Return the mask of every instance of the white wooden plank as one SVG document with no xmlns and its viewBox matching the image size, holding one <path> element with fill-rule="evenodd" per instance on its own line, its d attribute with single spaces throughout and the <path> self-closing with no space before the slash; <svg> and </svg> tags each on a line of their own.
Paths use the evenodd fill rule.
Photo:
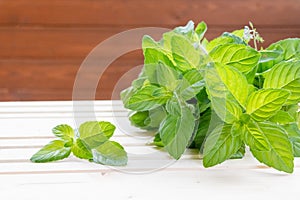
<svg viewBox="0 0 300 200">
<path fill-rule="evenodd" d="M 52 128 L 60 124 L 68 124 L 74 128 L 76 128 L 75 124 L 79 125 L 84 122 L 91 120 L 95 120 L 95 119 L 86 118 L 76 119 L 76 123 L 74 118 L 70 117 L 66 118 L 37 118 L 27 117 L 23 119 L 14 118 L 12 119 L 0 119 L 0 127 L 2 127 L 2 131 L 0 133 L 0 137 L 22 137 L 29 136 L 27 137 L 38 136 L 36 137 L 45 136 L 50 136 L 54 135 L 51 132 Z M 100 121 L 107 121 L 112 123 L 118 128 L 114 135 L 133 135 L 143 137 L 143 135 L 148 134 L 144 131 L 130 125 L 130 123 L 126 114 L 124 117 L 97 117 L 96 120 Z"/>
<path fill-rule="evenodd" d="M 60 199 L 64 197 L 75 200 L 88 199 L 151 199 L 196 199 L 200 198 L 209 199 L 273 199 L 283 199 L 292 196 L 297 197 L 298 191 L 291 185 L 298 185 L 299 173 L 286 176 L 282 175 L 278 176 L 273 174 L 269 169 L 249 170 L 224 169 L 216 170 L 207 169 L 205 172 L 201 170 L 197 171 L 162 171 L 138 176 L 130 174 L 115 173 L 71 174 L 52 174 L 51 176 L 41 175 L 37 175 L 1 176 L 1 181 L 5 182 L 1 188 L 0 199 L 20 199 L 25 200 L 40 199 L 47 200 Z M 289 186 L 284 188 L 282 186 Z"/>
<path fill-rule="evenodd" d="M 13 162 L 0 163 L 0 175 L 11 174 L 35 174 L 40 173 L 44 174 L 61 173 L 84 173 L 88 172 L 92 173 L 117 171 L 127 173 L 148 173 L 152 171 L 162 170 L 163 169 L 169 171 L 180 171 L 191 170 L 196 171 L 200 170 L 203 171 L 207 170 L 203 168 L 201 159 L 189 156 L 186 156 L 181 159 L 177 161 L 174 160 L 164 154 L 156 155 L 150 159 L 138 157 L 135 155 L 129 155 L 129 160 L 128 165 L 123 167 L 119 167 L 105 166 L 88 162 L 83 160 L 79 160 L 72 157 L 68 159 L 61 161 L 49 163 L 42 163 L 38 164 L 24 161 L 15 163 Z M 242 160 L 229 160 L 211 169 L 213 170 L 224 169 L 263 169 L 267 168 L 252 158 L 253 157 L 248 156 Z M 296 169 L 299 169 L 299 161 L 296 166 Z"/>
<path fill-rule="evenodd" d="M 146 159 L 157 156 L 158 156 L 160 160 L 162 155 L 164 158 L 168 158 L 167 153 L 162 150 L 162 148 L 158 148 L 154 146 L 147 145 L 142 143 L 125 143 L 124 147 L 128 154 L 131 156 L 137 157 L 139 159 Z M 6 161 L 13 160 L 25 160 L 30 158 L 33 154 L 39 150 L 42 145 L 32 145 L 30 146 L 20 146 L 16 147 L 14 146 L 11 148 L 0 148 L 0 162 L 4 160 Z M 185 154 L 188 155 L 196 155 L 197 151 L 198 150 L 187 149 Z"/>
<path fill-rule="evenodd" d="M 46 145 L 46 144 L 55 139 L 57 139 L 56 137 L 48 136 L 50 137 L 39 138 L 31 137 L 23 138 L 17 139 L 19 138 L 0 138 L 0 149 L 9 149 L 18 148 L 16 149 L 25 148 L 30 148 L 38 146 L 39 147 Z M 112 137 L 111 140 L 117 141 L 125 146 L 144 146 L 152 142 L 152 137 L 125 137 L 127 136 L 122 137 L 121 135 L 117 135 Z"/>
</svg>

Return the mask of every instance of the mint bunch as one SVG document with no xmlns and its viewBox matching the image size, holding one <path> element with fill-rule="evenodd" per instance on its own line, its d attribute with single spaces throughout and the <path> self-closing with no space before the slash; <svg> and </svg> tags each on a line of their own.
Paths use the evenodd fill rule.
<svg viewBox="0 0 300 200">
<path fill-rule="evenodd" d="M 133 125 L 148 130 L 156 130 L 156 134 L 153 143 L 164 148 L 174 159 L 179 159 L 187 147 L 199 149 L 203 156 L 203 165 L 208 168 L 232 158 L 243 158 L 245 151 L 245 146 L 249 147 L 252 154 L 257 160 L 269 166 L 281 171 L 292 173 L 294 166 L 293 162 L 294 158 L 300 156 L 300 118 L 298 110 L 300 99 L 300 38 L 281 40 L 264 49 L 257 50 L 257 43 L 263 41 L 251 23 L 243 29 L 224 33 L 220 36 L 210 41 L 203 37 L 207 29 L 205 22 L 199 23 L 195 29 L 194 24 L 191 20 L 186 26 L 177 28 L 164 34 L 160 41 L 155 41 L 149 36 L 144 36 L 142 43 L 145 60 L 142 72 L 132 85 L 121 93 L 121 98 L 126 108 L 132 110 L 129 119 Z M 248 44 L 253 41 L 255 49 Z"/>
<path fill-rule="evenodd" d="M 71 153 L 78 158 L 88 160 L 97 163 L 107 165 L 118 166 L 122 166 L 127 164 L 127 154 L 123 147 L 118 143 L 114 141 L 109 140 L 112 135 L 116 129 L 114 125 L 109 122 L 101 121 L 89 121 L 80 125 L 78 132 L 68 125 L 64 124 L 56 126 L 52 130 L 53 134 L 58 138 L 52 141 L 41 149 L 30 158 L 31 162 L 41 163 L 54 161 L 61 160 L 70 156 Z"/>
</svg>

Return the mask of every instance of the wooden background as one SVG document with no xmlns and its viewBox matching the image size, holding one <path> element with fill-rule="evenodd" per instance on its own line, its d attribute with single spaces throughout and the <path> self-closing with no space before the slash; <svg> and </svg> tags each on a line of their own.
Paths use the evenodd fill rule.
<svg viewBox="0 0 300 200">
<path fill-rule="evenodd" d="M 37 100 L 71 100 L 73 83 L 78 69 L 85 56 L 98 44 L 105 39 L 119 32 L 133 28 L 153 26 L 170 28 L 184 24 L 191 19 L 197 22 L 204 20 L 209 25 L 208 40 L 224 32 L 241 28 L 251 20 L 265 39 L 263 46 L 268 46 L 271 42 L 288 37 L 300 37 L 300 0 L 232 0 L 228 1 L 220 0 L 172 0 L 147 1 L 135 0 L 37 0 L 0 0 L 0 101 Z M 115 84 L 124 73 L 133 67 L 143 62 L 141 51 L 135 51 L 121 57 L 110 66 L 101 79 L 96 95 L 97 99 L 110 99 Z"/>
</svg>

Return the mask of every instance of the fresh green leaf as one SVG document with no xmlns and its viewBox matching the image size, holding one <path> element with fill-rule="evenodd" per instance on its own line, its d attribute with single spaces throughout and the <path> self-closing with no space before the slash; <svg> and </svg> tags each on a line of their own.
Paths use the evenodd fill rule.
<svg viewBox="0 0 300 200">
<path fill-rule="evenodd" d="M 257 121 L 263 121 L 275 115 L 282 107 L 286 101 L 290 94 L 288 91 L 279 89 L 263 89 L 252 93 L 249 97 L 246 108 L 247 113 L 254 119 Z"/>
<path fill-rule="evenodd" d="M 90 150 L 85 146 L 80 138 L 79 137 L 73 145 L 71 149 L 72 152 L 74 156 L 75 156 L 81 159 L 85 159 L 89 160 L 93 158 L 93 154 L 92 156 L 91 150 Z"/>
<path fill-rule="evenodd" d="M 281 40 L 277 42 L 270 45 L 266 50 L 271 51 L 275 51 L 279 53 L 280 51 L 280 54 L 273 59 L 270 60 L 266 62 L 260 64 L 260 66 L 259 66 L 261 70 L 265 71 L 272 68 L 275 65 L 283 61 L 286 61 L 295 58 L 299 58 L 300 54 L 300 39 L 298 38 L 289 38 L 287 39 Z"/>
<path fill-rule="evenodd" d="M 284 52 L 280 50 L 262 50 L 260 51 L 261 57 L 259 61 L 258 71 L 256 72 L 260 73 L 264 72 L 274 66 L 272 65 L 273 66 L 268 66 L 270 65 L 265 63 L 268 63 L 273 62 L 275 60 Z"/>
<path fill-rule="evenodd" d="M 246 45 L 249 41 L 244 38 L 244 29 L 239 29 L 241 30 L 236 30 L 231 33 L 225 32 L 219 37 L 216 38 L 209 42 L 206 46 L 206 47 L 209 52 L 213 50 L 215 48 L 222 45 L 227 44 L 241 44 Z"/>
<path fill-rule="evenodd" d="M 114 131 L 115 131 L 115 126 L 113 125 L 109 122 L 105 122 L 101 121 L 102 122 L 94 121 L 89 121 L 80 125 L 79 130 L 80 137 L 85 146 L 90 149 L 93 149 L 99 146 L 105 142 L 112 136 Z"/>
<path fill-rule="evenodd" d="M 125 106 L 126 105 L 129 99 L 134 93 L 135 92 L 133 87 L 131 86 L 126 89 L 122 91 L 121 90 L 120 97 L 123 102 Z"/>
<path fill-rule="evenodd" d="M 203 78 L 202 74 L 199 70 L 193 69 L 188 71 L 183 75 L 183 78 L 180 83 L 178 83 L 177 91 L 184 100 L 189 100 L 195 97 L 200 91 L 204 89 L 205 82 Z"/>
<path fill-rule="evenodd" d="M 283 125 L 283 127 L 285 130 L 292 145 L 293 149 L 293 155 L 296 157 L 300 157 L 300 131 L 296 123 L 293 123 L 289 124 Z"/>
<path fill-rule="evenodd" d="M 179 33 L 183 35 L 190 33 L 194 31 L 194 23 L 191 19 L 185 26 L 179 26 L 174 29 L 174 32 Z"/>
<path fill-rule="evenodd" d="M 145 65 L 150 64 L 156 64 L 160 62 L 164 63 L 167 66 L 174 67 L 172 60 L 168 54 L 170 54 L 167 49 L 166 51 L 161 45 L 154 41 L 151 37 L 146 35 L 143 38 L 142 46 L 145 59 L 144 61 Z"/>
<path fill-rule="evenodd" d="M 136 112 L 132 113 L 129 117 L 129 119 L 132 125 L 137 127 L 144 128 L 148 126 L 148 125 L 146 121 L 149 117 L 149 111 L 139 111 L 141 112 Z"/>
<path fill-rule="evenodd" d="M 246 45 L 246 44 L 242 37 L 236 36 L 238 35 L 231 33 L 225 32 L 221 35 L 223 36 L 232 38 L 234 42 L 234 44 L 241 44 Z"/>
<path fill-rule="evenodd" d="M 141 111 L 150 110 L 158 107 L 164 104 L 168 101 L 172 95 L 170 92 L 163 87 L 159 87 L 154 85 L 147 85 L 139 90 L 130 97 L 125 106 L 126 108 L 131 109 L 137 111 Z"/>
<path fill-rule="evenodd" d="M 92 149 L 93 159 L 94 162 L 106 165 L 115 166 L 123 166 L 127 164 L 128 159 L 127 154 L 123 147 L 118 143 L 113 141 L 107 141 L 94 149 Z"/>
<path fill-rule="evenodd" d="M 60 125 L 59 125 L 53 128 L 52 131 L 55 136 L 62 138 L 73 138 L 74 136 L 74 132 L 73 128 L 66 124 L 62 124 Z"/>
<path fill-rule="evenodd" d="M 84 137 L 93 135 L 97 134 L 101 134 L 108 138 L 110 138 L 113 134 L 116 128 L 114 125 L 109 122 L 103 121 L 89 121 L 80 125 L 79 129 L 80 137 L 84 138 Z"/>
<path fill-rule="evenodd" d="M 160 135 L 161 134 L 157 133 L 154 138 L 153 140 L 153 144 L 159 147 L 164 147 L 164 145 L 160 137 Z"/>
<path fill-rule="evenodd" d="M 144 67 L 145 73 L 147 76 L 149 81 L 153 84 L 157 84 L 168 89 L 172 91 L 176 88 L 176 82 L 179 78 L 179 73 L 175 70 L 170 67 L 167 66 L 162 63 L 158 63 L 158 64 L 145 65 Z"/>
<path fill-rule="evenodd" d="M 170 113 L 161 124 L 159 130 L 160 136 L 165 147 L 164 147 L 173 158 L 179 159 L 189 144 L 189 143 L 194 131 L 195 119 L 192 112 L 187 104 L 181 100 L 177 98 L 173 98 L 173 103 L 167 109 L 168 113 Z"/>
<path fill-rule="evenodd" d="M 165 118 L 166 114 L 165 109 L 162 107 L 157 107 L 157 108 L 147 111 L 136 112 L 132 113 L 129 117 L 129 119 L 131 122 L 131 124 L 140 128 L 148 130 L 157 129 L 164 118 Z"/>
<path fill-rule="evenodd" d="M 282 110 L 279 110 L 274 116 L 269 119 L 269 121 L 283 125 L 291 123 L 295 121 L 294 119 L 289 113 Z"/>
<path fill-rule="evenodd" d="M 206 48 L 209 53 L 216 48 L 222 45 L 229 44 L 234 44 L 235 42 L 234 38 L 231 37 L 221 36 L 219 37 L 218 37 L 210 41 L 206 46 Z"/>
<path fill-rule="evenodd" d="M 237 121 L 233 123 L 231 129 L 230 134 L 231 132 L 232 137 L 237 137 L 245 133 L 246 130 L 244 124 L 239 121 Z"/>
<path fill-rule="evenodd" d="M 264 135 L 267 141 L 269 149 L 268 151 L 264 151 L 258 150 L 250 145 L 250 149 L 255 158 L 259 161 L 263 163 L 280 171 L 283 171 L 288 173 L 292 173 L 293 171 L 294 166 L 293 159 L 294 161 L 292 145 L 288 139 L 288 137 L 283 129 L 276 125 L 268 122 L 259 122 L 258 125 L 262 134 Z"/>
<path fill-rule="evenodd" d="M 238 151 L 229 158 L 232 159 L 242 159 L 244 157 L 245 153 L 245 146 L 243 143 L 242 145 Z"/>
<path fill-rule="evenodd" d="M 270 151 L 270 148 L 268 140 L 264 133 L 261 129 L 257 123 L 252 120 L 251 120 L 246 124 L 245 125 L 244 140 L 247 145 L 251 147 L 252 150 L 263 151 Z"/>
<path fill-rule="evenodd" d="M 61 140 L 55 140 L 46 145 L 31 157 L 30 160 L 33 162 L 39 163 L 50 162 L 54 161 L 61 160 L 68 157 L 69 156 L 71 152 L 71 148 L 69 147 L 65 147 L 65 142 Z"/>
<path fill-rule="evenodd" d="M 199 108 L 199 112 L 201 113 L 207 110 L 210 106 L 210 101 L 207 94 L 206 89 L 207 88 L 203 88 L 197 95 L 196 97 L 198 102 Z"/>
<path fill-rule="evenodd" d="M 161 122 L 165 119 L 166 115 L 167 115 L 164 107 L 162 106 L 160 107 L 158 107 L 149 111 L 149 118 L 145 121 L 147 122 L 149 127 L 151 127 L 151 129 L 158 129 Z"/>
<path fill-rule="evenodd" d="M 196 50 L 191 42 L 183 36 L 179 35 L 173 35 L 171 39 L 171 47 L 172 53 L 174 60 L 177 64 L 177 66 L 180 70 L 184 71 L 189 70 L 195 68 L 195 69 L 199 67 L 200 61 L 200 55 L 199 51 Z"/>
<path fill-rule="evenodd" d="M 214 62 L 219 62 L 223 64 L 229 65 L 234 67 L 247 76 L 249 83 L 253 82 L 252 78 L 254 78 L 252 74 L 254 72 L 255 73 L 257 69 L 256 66 L 257 65 L 260 58 L 260 54 L 254 49 L 248 46 L 247 46 L 240 44 L 225 44 L 217 47 L 212 50 L 209 54 L 211 58 L 212 58 Z"/>
<path fill-rule="evenodd" d="M 209 109 L 208 109 L 201 115 L 199 123 L 198 128 L 196 135 L 194 139 L 194 144 L 195 148 L 200 149 L 201 149 L 204 141 L 208 132 L 210 126 L 211 116 L 212 115 L 211 112 L 213 112 Z"/>
<path fill-rule="evenodd" d="M 198 39 L 199 41 L 202 40 L 207 30 L 207 26 L 205 22 L 204 23 L 203 21 L 199 23 L 195 29 L 196 34 L 198 35 Z"/>
<path fill-rule="evenodd" d="M 242 144 L 242 141 L 240 137 L 232 137 L 231 130 L 231 126 L 229 125 L 219 125 L 209 134 L 205 142 L 204 147 L 204 152 L 203 163 L 204 167 L 210 167 L 218 164 L 223 162 L 228 159 L 236 153 L 240 148 Z"/>
<path fill-rule="evenodd" d="M 298 124 L 298 128 L 300 129 L 300 106 L 297 102 L 297 104 L 286 106 L 286 111 L 289 115 L 293 117 L 294 121 Z"/>
<path fill-rule="evenodd" d="M 266 75 L 263 88 L 273 88 L 284 89 L 290 91 L 291 93 L 285 105 L 289 105 L 297 103 L 300 101 L 300 61 L 288 61 L 284 62 L 281 62 L 274 66 Z"/>
<path fill-rule="evenodd" d="M 237 121 L 242 113 L 242 109 L 239 104 L 240 101 L 243 106 L 246 99 L 245 95 L 246 96 L 248 92 L 248 85 L 246 81 L 244 76 L 235 69 L 229 66 L 224 65 L 216 63 L 214 67 L 211 66 L 206 68 L 205 74 L 205 78 L 206 88 L 208 93 L 209 99 L 210 97 L 212 107 L 216 112 L 222 120 L 229 124 Z M 239 81 L 231 81 L 230 82 L 231 78 Z"/>
</svg>

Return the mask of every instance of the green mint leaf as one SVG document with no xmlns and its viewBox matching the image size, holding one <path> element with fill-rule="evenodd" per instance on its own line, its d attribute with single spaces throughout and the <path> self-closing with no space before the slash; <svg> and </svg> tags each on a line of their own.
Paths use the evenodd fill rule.
<svg viewBox="0 0 300 200">
<path fill-rule="evenodd" d="M 159 147 L 164 147 L 164 145 L 160 137 L 160 135 L 161 134 L 157 133 L 154 138 L 153 140 L 153 144 Z"/>
<path fill-rule="evenodd" d="M 114 125 L 109 122 L 103 121 L 89 121 L 80 125 L 79 129 L 80 135 L 80 137 L 91 136 L 89 135 L 98 134 L 102 134 L 108 138 L 110 138 L 113 134 L 116 128 Z"/>
<path fill-rule="evenodd" d="M 245 146 L 243 143 L 242 145 L 238 151 L 229 158 L 232 159 L 242 159 L 244 157 L 245 153 Z"/>
<path fill-rule="evenodd" d="M 271 123 L 263 122 L 259 122 L 258 125 L 260 129 L 263 132 L 261 132 L 265 137 L 267 141 L 269 149 L 269 151 L 262 151 L 255 149 L 257 148 L 252 148 L 250 145 L 250 149 L 255 158 L 259 161 L 263 163 L 280 171 L 283 171 L 288 173 L 292 173 L 293 171 L 294 165 L 293 161 L 294 159 L 292 146 L 286 134 L 284 129 L 281 128 L 281 127 Z"/>
<path fill-rule="evenodd" d="M 245 126 L 244 139 L 245 143 L 252 149 L 258 151 L 270 151 L 270 148 L 268 140 L 263 131 L 257 123 L 252 120 L 248 120 L 248 122 Z"/>
<path fill-rule="evenodd" d="M 166 116 L 166 114 L 165 110 L 162 106 L 148 111 L 135 112 L 130 115 L 129 120 L 130 120 L 132 125 L 139 127 L 139 128 L 147 130 L 158 129 L 159 126 L 162 121 Z"/>
<path fill-rule="evenodd" d="M 160 136 L 165 147 L 165 148 L 172 157 L 178 160 L 184 152 L 188 145 L 193 135 L 195 123 L 195 119 L 193 114 L 188 105 L 183 101 L 179 99 L 173 98 L 172 101 L 167 108 L 169 114 L 161 124 L 159 130 Z"/>
<path fill-rule="evenodd" d="M 244 124 L 239 121 L 237 121 L 233 123 L 231 129 L 230 134 L 231 132 L 232 137 L 237 137 L 245 133 L 246 130 Z"/>
<path fill-rule="evenodd" d="M 186 101 L 191 99 L 197 96 L 197 95 L 200 91 L 204 89 L 205 83 L 205 82 L 206 81 L 202 80 L 193 84 L 190 84 L 186 79 L 182 79 L 177 88 L 176 87 L 176 91 L 182 99 Z"/>
<path fill-rule="evenodd" d="M 204 167 L 210 167 L 221 163 L 228 159 L 236 153 L 240 148 L 242 144 L 242 141 L 240 137 L 232 137 L 231 130 L 231 126 L 229 125 L 221 125 L 217 126 L 208 136 L 204 144 L 204 148 L 203 155 L 204 153 L 203 162 Z"/>
<path fill-rule="evenodd" d="M 209 53 L 216 48 L 222 45 L 229 44 L 234 44 L 235 42 L 234 38 L 223 36 L 219 36 L 221 37 L 218 37 L 210 41 L 206 46 L 206 48 Z"/>
<path fill-rule="evenodd" d="M 171 53 L 164 49 L 160 44 L 155 41 L 149 36 L 147 36 L 147 35 L 143 37 L 142 46 L 145 59 L 144 62 L 146 64 L 156 64 L 160 62 L 164 63 L 167 66 L 174 67 L 173 61 L 172 60 Z"/>
<path fill-rule="evenodd" d="M 239 71 L 232 67 L 220 64 L 221 63 L 216 63 L 214 67 L 210 66 L 206 68 L 205 75 L 205 80 L 207 92 L 209 97 L 211 101 L 211 105 L 221 119 L 227 123 L 232 123 L 235 121 L 239 120 L 240 116 L 242 113 L 242 109 L 240 105 L 243 105 L 246 100 L 248 91 L 248 86 L 247 82 L 244 77 Z M 230 81 L 235 80 L 237 81 Z"/>
<path fill-rule="evenodd" d="M 54 135 L 60 138 L 73 138 L 74 136 L 74 132 L 73 128 L 66 124 L 62 124 L 60 125 L 59 125 L 53 128 L 52 131 Z"/>
<path fill-rule="evenodd" d="M 252 93 L 249 97 L 248 102 L 246 108 L 247 114 L 248 114 L 254 119 L 257 121 L 264 121 L 269 118 L 276 114 L 282 107 L 286 101 L 290 94 L 288 91 L 279 89 L 263 89 Z"/>
<path fill-rule="evenodd" d="M 129 117 L 129 119 L 132 125 L 137 127 L 144 128 L 148 126 L 148 124 L 146 120 L 149 118 L 149 111 L 139 111 L 141 112 L 136 112 L 132 113 Z"/>
<path fill-rule="evenodd" d="M 194 139 L 194 144 L 195 148 L 200 149 L 201 149 L 204 141 L 208 132 L 210 126 L 211 116 L 212 115 L 211 112 L 213 112 L 209 109 L 207 109 L 200 117 L 200 119 L 197 132 Z"/>
<path fill-rule="evenodd" d="M 196 26 L 195 31 L 198 36 L 198 40 L 201 41 L 203 38 L 207 30 L 207 26 L 205 22 L 201 21 L 203 22 L 201 22 Z"/>
<path fill-rule="evenodd" d="M 123 166 L 127 164 L 128 159 L 127 154 L 123 147 L 118 143 L 113 141 L 106 141 L 106 142 L 102 144 L 96 148 L 92 150 L 93 157 L 93 161 L 96 163 L 113 166 Z"/>
<path fill-rule="evenodd" d="M 286 61 L 295 58 L 299 58 L 300 54 L 300 39 L 298 38 L 290 38 L 282 40 L 281 40 L 277 42 L 270 45 L 266 50 L 281 52 L 280 53 L 276 58 L 263 63 L 260 63 L 259 68 L 264 71 L 265 71 L 272 68 L 275 65 L 281 62 L 282 61 Z"/>
<path fill-rule="evenodd" d="M 284 51 L 276 50 L 262 50 L 260 51 L 261 57 L 259 61 L 259 64 L 257 72 L 260 73 L 264 72 L 274 66 L 269 66 L 269 64 L 264 64 L 266 63 L 270 63 L 272 61 L 276 60 L 283 52 Z"/>
<path fill-rule="evenodd" d="M 297 104 L 286 106 L 286 113 L 287 111 L 289 115 L 293 117 L 294 121 L 298 124 L 298 128 L 300 129 L 300 106 L 298 104 L 297 102 Z"/>
<path fill-rule="evenodd" d="M 174 60 L 177 64 L 177 68 L 178 68 L 182 71 L 190 70 L 191 69 L 195 68 L 195 69 L 199 67 L 200 61 L 200 51 L 196 50 L 191 42 L 183 36 L 182 35 L 174 34 L 171 38 L 171 45 L 172 55 Z"/>
<path fill-rule="evenodd" d="M 185 26 L 179 26 L 174 29 L 174 32 L 184 35 L 190 33 L 194 31 L 194 23 L 191 19 Z"/>
<path fill-rule="evenodd" d="M 170 67 L 163 64 L 164 63 L 159 63 L 157 64 L 145 65 L 144 68 L 145 73 L 148 78 L 149 82 L 153 84 L 157 84 L 170 90 L 171 91 L 173 91 L 176 87 L 177 80 L 179 79 L 179 73 L 175 70 Z"/>
<path fill-rule="evenodd" d="M 295 104 L 299 102 L 300 100 L 300 61 L 287 61 L 285 62 L 281 62 L 275 65 L 271 70 L 267 72 L 264 83 L 263 87 L 266 88 L 274 88 L 283 89 L 287 90 L 291 92 L 291 94 L 285 104 L 288 105 Z"/>
<path fill-rule="evenodd" d="M 142 88 L 134 93 L 128 100 L 126 105 L 125 106 L 126 108 L 131 109 L 137 111 L 141 111 L 150 110 L 158 107 L 165 104 L 171 97 L 172 95 L 169 91 L 162 87 L 160 87 L 153 85 L 147 85 Z"/>
<path fill-rule="evenodd" d="M 89 149 L 93 149 L 97 147 L 105 142 L 112 136 L 114 131 L 115 131 L 115 126 L 113 125 L 109 122 L 99 121 L 101 122 L 95 121 L 89 121 L 80 125 L 79 130 L 80 137 L 79 135 L 79 137 L 87 148 Z"/>
<path fill-rule="evenodd" d="M 245 37 L 245 29 L 238 29 L 240 30 L 236 30 L 231 33 L 232 34 L 244 40 L 245 43 L 248 43 L 250 40 Z"/>
<path fill-rule="evenodd" d="M 79 139 L 79 137 L 73 145 L 71 149 L 72 152 L 74 156 L 78 157 L 77 158 L 90 160 L 91 159 L 93 158 L 91 150 L 88 149 L 84 144 L 81 139 Z"/>
<path fill-rule="evenodd" d="M 294 157 L 300 157 L 300 131 L 296 123 L 293 123 L 289 124 L 283 125 L 283 127 L 288 135 L 289 141 L 291 142 L 293 149 L 293 153 Z"/>
<path fill-rule="evenodd" d="M 71 147 L 65 147 L 65 142 L 61 140 L 55 140 L 46 145 L 31 157 L 30 160 L 33 162 L 39 163 L 50 162 L 54 161 L 61 160 L 68 157 L 70 155 L 71 151 Z"/>
<path fill-rule="evenodd" d="M 279 110 L 276 114 L 269 119 L 269 121 L 283 125 L 291 123 L 295 121 L 293 117 L 287 112 L 282 110 Z"/>
<path fill-rule="evenodd" d="M 251 47 L 240 44 L 225 44 L 217 47 L 212 50 L 209 54 L 212 59 L 216 62 L 218 62 L 235 67 L 237 69 L 244 74 L 245 74 L 249 83 L 252 83 L 257 69 L 256 65 L 257 65 L 260 58 L 260 53 Z"/>
<path fill-rule="evenodd" d="M 204 89 L 205 83 L 205 82 L 200 71 L 195 69 L 193 69 L 188 71 L 184 74 L 182 81 L 178 83 L 178 85 L 177 90 L 181 97 L 182 98 L 185 100 L 189 100 L 195 97 L 200 91 Z"/>
<path fill-rule="evenodd" d="M 196 97 L 199 105 L 199 112 L 202 113 L 207 110 L 210 106 L 210 101 L 207 94 L 206 89 L 205 87 L 204 89 L 203 89 L 198 93 Z"/>
<path fill-rule="evenodd" d="M 188 81 L 191 85 L 199 82 L 200 81 L 204 80 L 202 74 L 199 70 L 196 69 L 192 69 L 184 73 L 183 78 L 183 79 L 187 80 L 187 83 Z"/>
<path fill-rule="evenodd" d="M 126 105 L 129 99 L 134 93 L 135 91 L 133 87 L 131 86 L 126 89 L 122 91 L 121 91 L 120 95 L 121 101 L 122 99 L 124 105 Z"/>
<path fill-rule="evenodd" d="M 234 42 L 232 43 L 237 44 L 241 44 L 246 45 L 246 44 L 242 37 L 240 37 L 232 33 L 225 32 L 221 35 L 223 36 L 232 38 Z"/>
<path fill-rule="evenodd" d="M 158 129 L 160 125 L 161 122 L 165 119 L 166 115 L 167 115 L 164 107 L 163 106 L 159 106 L 161 107 L 158 107 L 149 111 L 149 118 L 147 119 L 148 125 L 152 129 Z"/>
</svg>

